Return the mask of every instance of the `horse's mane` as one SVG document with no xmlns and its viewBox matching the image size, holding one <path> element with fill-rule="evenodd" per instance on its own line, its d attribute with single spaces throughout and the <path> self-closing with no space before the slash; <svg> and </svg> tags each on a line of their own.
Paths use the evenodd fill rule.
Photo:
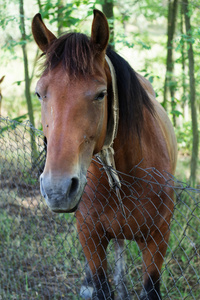
<svg viewBox="0 0 200 300">
<path fill-rule="evenodd" d="M 153 105 L 148 96 L 145 90 L 142 86 L 135 72 L 126 60 L 125 60 L 108 46 L 107 54 L 111 61 L 115 69 L 117 80 L 118 93 L 119 101 L 119 110 L 120 118 L 122 122 L 122 128 L 125 135 L 127 137 L 126 133 L 130 134 L 132 132 L 136 131 L 140 136 L 141 129 L 143 125 L 143 111 L 144 105 L 152 115 L 154 111 Z"/>
<path fill-rule="evenodd" d="M 107 49 L 107 54 L 111 61 L 115 69 L 117 80 L 117 84 L 119 100 L 119 115 L 125 138 L 131 135 L 135 130 L 139 135 L 143 125 L 143 108 L 146 107 L 152 114 L 154 111 L 153 106 L 146 92 L 140 83 L 136 75 L 136 73 L 126 61 L 119 55 L 109 47 Z M 86 35 L 79 33 L 67 33 L 52 43 L 47 52 L 45 64 L 45 70 L 53 69 L 61 63 L 68 73 L 76 77 L 80 75 L 86 76 L 88 75 L 92 75 L 94 71 L 94 59 L 99 49 L 95 49 Z"/>
</svg>

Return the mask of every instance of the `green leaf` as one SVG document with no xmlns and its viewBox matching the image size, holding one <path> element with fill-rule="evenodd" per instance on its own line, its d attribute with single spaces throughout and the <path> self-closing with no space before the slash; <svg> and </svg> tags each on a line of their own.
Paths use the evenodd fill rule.
<svg viewBox="0 0 200 300">
<path fill-rule="evenodd" d="M 181 114 L 183 117 L 183 113 L 177 110 L 173 110 L 172 109 L 171 114 L 177 116 L 175 117 L 179 117 Z"/>
</svg>

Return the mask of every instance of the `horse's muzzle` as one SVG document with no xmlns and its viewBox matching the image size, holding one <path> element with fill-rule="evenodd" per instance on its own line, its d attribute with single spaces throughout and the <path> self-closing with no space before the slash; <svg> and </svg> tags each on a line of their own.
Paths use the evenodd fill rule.
<svg viewBox="0 0 200 300">
<path fill-rule="evenodd" d="M 46 175 L 43 173 L 40 177 L 40 188 L 42 196 L 45 198 L 47 204 L 52 211 L 57 212 L 74 212 L 78 207 L 80 201 L 87 181 L 84 175 L 79 176 L 75 175 L 74 176 L 64 177 L 60 178 L 59 176 L 54 177 L 50 175 Z"/>
</svg>

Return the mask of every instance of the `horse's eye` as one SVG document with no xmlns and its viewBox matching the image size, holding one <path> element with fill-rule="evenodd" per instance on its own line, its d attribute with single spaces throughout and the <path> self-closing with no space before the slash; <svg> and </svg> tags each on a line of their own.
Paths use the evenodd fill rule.
<svg viewBox="0 0 200 300">
<path fill-rule="evenodd" d="M 41 99 L 41 97 L 39 93 L 37 92 L 35 92 L 35 95 L 39 98 L 37 99 Z"/>
<path fill-rule="evenodd" d="M 107 93 L 106 91 L 103 91 L 99 93 L 95 98 L 95 100 L 96 100 L 100 101 L 104 99 L 104 98 Z"/>
<path fill-rule="evenodd" d="M 41 95 L 37 92 L 35 92 L 35 94 L 41 102 L 42 98 Z"/>
</svg>

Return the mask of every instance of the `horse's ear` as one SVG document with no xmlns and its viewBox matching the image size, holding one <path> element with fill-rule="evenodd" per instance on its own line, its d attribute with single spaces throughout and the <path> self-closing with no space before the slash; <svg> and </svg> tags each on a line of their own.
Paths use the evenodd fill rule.
<svg viewBox="0 0 200 300">
<path fill-rule="evenodd" d="M 93 10 L 94 16 L 92 26 L 91 36 L 91 40 L 93 44 L 96 44 L 100 51 L 104 51 L 106 48 L 108 44 L 109 38 L 109 28 L 107 20 L 104 14 L 100 11 L 95 9 L 94 12 Z"/>
<path fill-rule="evenodd" d="M 0 78 L 0 83 L 2 83 L 3 79 L 4 81 L 5 76 L 6 75 L 2 76 L 1 80 Z"/>
<path fill-rule="evenodd" d="M 35 41 L 39 47 L 43 52 L 46 52 L 48 48 L 52 41 L 56 39 L 55 35 L 50 31 L 47 28 L 44 23 L 40 14 L 39 13 L 35 15 L 32 22 L 32 31 Z"/>
</svg>

